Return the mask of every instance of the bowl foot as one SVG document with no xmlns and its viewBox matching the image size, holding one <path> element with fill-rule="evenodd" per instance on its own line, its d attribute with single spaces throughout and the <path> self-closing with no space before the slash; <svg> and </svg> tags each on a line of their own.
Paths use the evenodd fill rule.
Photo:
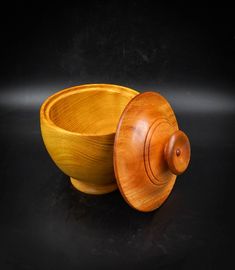
<svg viewBox="0 0 235 270">
<path fill-rule="evenodd" d="M 89 194 L 98 195 L 109 193 L 117 189 L 117 185 L 115 182 L 110 184 L 104 185 L 98 185 L 90 183 L 86 183 L 82 181 L 80 181 L 71 177 L 70 178 L 71 182 L 74 187 L 78 190 L 85 193 Z"/>
</svg>

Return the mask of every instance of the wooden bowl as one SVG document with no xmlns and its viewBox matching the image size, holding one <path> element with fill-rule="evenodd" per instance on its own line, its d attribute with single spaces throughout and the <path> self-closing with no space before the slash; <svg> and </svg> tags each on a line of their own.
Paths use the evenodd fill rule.
<svg viewBox="0 0 235 270">
<path fill-rule="evenodd" d="M 117 186 L 115 179 L 113 161 L 114 138 L 117 126 L 122 113 L 129 101 L 138 94 L 138 92 L 122 86 L 103 84 L 89 84 L 68 88 L 56 93 L 45 100 L 41 107 L 40 114 L 41 132 L 46 148 L 52 159 L 55 163 L 65 174 L 69 176 L 74 187 L 83 192 L 91 194 L 104 194 L 115 190 Z"/>
<path fill-rule="evenodd" d="M 185 133 L 180 130 L 173 110 L 167 100 L 159 94 L 154 92 L 139 93 L 134 90 L 122 86 L 103 84 L 91 84 L 78 86 L 66 89 L 51 96 L 43 103 L 40 113 L 42 137 L 50 156 L 61 170 L 70 177 L 73 186 L 80 191 L 90 194 L 103 194 L 113 191 L 118 187 L 122 195 L 128 204 L 137 210 L 146 212 L 159 208 L 167 198 L 173 188 L 177 176 L 183 173 L 188 166 L 190 158 L 190 143 Z"/>
</svg>

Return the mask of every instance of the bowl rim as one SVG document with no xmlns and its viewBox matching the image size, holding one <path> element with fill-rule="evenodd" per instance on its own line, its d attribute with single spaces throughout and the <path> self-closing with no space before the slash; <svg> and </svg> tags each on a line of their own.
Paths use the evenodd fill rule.
<svg viewBox="0 0 235 270">
<path fill-rule="evenodd" d="M 40 111 L 40 124 L 42 127 L 42 122 L 47 125 L 48 125 L 54 129 L 59 131 L 65 133 L 78 136 L 99 137 L 102 136 L 114 136 L 115 132 L 99 134 L 89 133 L 83 133 L 71 131 L 68 130 L 58 126 L 54 122 L 50 117 L 50 110 L 55 103 L 64 98 L 77 93 L 86 92 L 99 89 L 101 91 L 105 91 L 118 93 L 122 92 L 130 95 L 133 94 L 133 99 L 137 94 L 138 96 L 139 92 L 133 89 L 127 87 L 114 84 L 104 84 L 98 83 L 96 84 L 85 84 L 69 87 L 59 91 L 51 95 L 44 100 L 41 106 Z"/>
</svg>

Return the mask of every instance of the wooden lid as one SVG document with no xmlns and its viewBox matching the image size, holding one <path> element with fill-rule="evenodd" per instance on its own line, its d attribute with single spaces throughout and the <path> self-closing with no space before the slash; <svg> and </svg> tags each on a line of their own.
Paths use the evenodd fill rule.
<svg viewBox="0 0 235 270">
<path fill-rule="evenodd" d="M 190 157 L 190 144 L 188 138 L 183 132 L 179 130 L 176 118 L 172 109 L 168 102 L 160 94 L 152 92 L 145 92 L 134 97 L 125 108 L 120 119 L 116 133 L 114 148 L 114 164 L 115 174 L 120 191 L 127 203 L 135 209 L 146 212 L 151 211 L 159 207 L 166 199 L 170 193 L 174 185 L 177 175 L 185 171 L 189 163 Z"/>
</svg>

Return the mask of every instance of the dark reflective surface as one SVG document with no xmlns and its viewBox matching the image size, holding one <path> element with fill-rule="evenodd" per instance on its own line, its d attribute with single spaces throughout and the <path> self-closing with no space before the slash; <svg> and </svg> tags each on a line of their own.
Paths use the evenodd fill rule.
<svg viewBox="0 0 235 270">
<path fill-rule="evenodd" d="M 1 74 L 0 111 L 1 166 L 0 173 L 0 269 L 112 269 L 126 267 L 140 269 L 222 269 L 232 261 L 233 247 L 232 231 L 235 134 L 235 106 L 233 77 L 233 49 L 232 21 L 228 10 L 222 11 L 226 18 L 221 25 L 216 13 L 199 13 L 195 10 L 181 11 L 165 11 L 158 14 L 135 3 L 124 7 L 115 5 L 94 4 L 93 9 L 89 7 L 61 10 L 52 17 L 50 10 L 33 15 L 26 10 L 22 21 L 16 11 L 11 12 L 17 18 L 9 25 L 10 19 L 5 24 L 11 32 L 4 33 L 6 54 L 2 53 L 5 66 Z M 178 179 L 171 195 L 161 208 L 151 213 L 141 213 L 129 208 L 118 191 L 104 196 L 89 196 L 74 190 L 67 179 L 53 163 L 46 151 L 40 135 L 39 118 L 40 103 L 49 95 L 65 87 L 82 83 L 102 82 L 121 84 L 143 91 L 149 90 L 158 91 L 168 99 L 175 110 L 180 127 L 191 138 L 192 158 L 188 170 Z M 11 43 L 13 34 L 16 38 L 15 44 Z M 32 23 L 34 31 L 29 30 Z"/>
<path fill-rule="evenodd" d="M 224 115 L 208 116 L 178 115 L 182 125 L 188 131 L 192 144 L 192 158 L 190 166 L 186 173 L 179 177 L 172 193 L 164 205 L 158 210 L 148 214 L 135 211 L 126 204 L 118 191 L 104 196 L 91 196 L 75 191 L 70 184 L 67 177 L 63 175 L 51 161 L 43 145 L 39 130 L 38 112 L 14 110 L 1 114 L 2 147 L 1 186 L 1 263 L 5 266 L 25 269 L 37 267 L 49 269 L 82 266 L 86 267 L 105 266 L 135 265 L 137 269 L 155 264 L 164 268 L 176 265 L 195 269 L 202 266 L 214 267 L 224 264 L 223 260 L 230 255 L 232 242 L 229 236 L 232 199 L 232 176 L 233 158 L 234 146 L 232 142 L 234 135 L 234 128 L 230 133 L 225 132 L 233 120 L 232 116 Z M 210 139 L 213 135 L 215 127 L 222 125 L 224 132 L 217 136 L 216 141 Z M 193 123 L 193 128 L 188 124 L 189 120 Z M 202 138 L 207 142 L 202 145 Z M 199 135 L 203 130 L 203 138 Z M 198 137 L 193 135 L 198 132 Z"/>
</svg>

